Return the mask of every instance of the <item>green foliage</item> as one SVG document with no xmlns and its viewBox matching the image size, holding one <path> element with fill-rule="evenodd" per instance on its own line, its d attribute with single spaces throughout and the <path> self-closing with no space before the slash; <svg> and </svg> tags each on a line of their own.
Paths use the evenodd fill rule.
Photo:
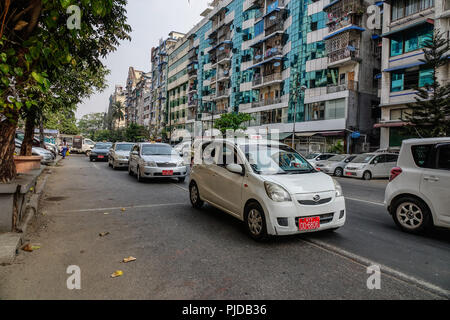
<svg viewBox="0 0 450 320">
<path fill-rule="evenodd" d="M 328 152 L 332 153 L 343 154 L 344 152 L 344 147 L 343 140 L 337 140 L 337 142 L 329 148 Z"/>
<path fill-rule="evenodd" d="M 248 122 L 253 119 L 251 115 L 247 113 L 223 113 L 219 119 L 215 120 L 214 125 L 215 128 L 220 130 L 223 134 L 225 134 L 227 130 L 233 130 L 235 131 L 241 129 L 241 130 L 245 130 L 248 128 L 243 124 L 247 122 Z"/>
<path fill-rule="evenodd" d="M 45 119 L 44 124 L 44 128 L 48 129 L 52 129 L 59 130 L 60 134 L 76 135 L 80 133 L 78 128 L 76 124 L 76 120 L 75 116 L 74 111 L 66 110 L 68 111 L 62 111 L 55 113 L 49 113 L 44 115 Z"/>
<path fill-rule="evenodd" d="M 78 122 L 78 127 L 81 133 L 85 135 L 90 135 L 88 136 L 93 137 L 96 132 L 103 129 L 105 113 L 99 112 L 101 113 L 92 113 L 84 115 Z M 93 140 L 96 141 L 101 141 L 99 140 Z"/>
<path fill-rule="evenodd" d="M 132 123 L 126 128 L 125 132 L 125 136 L 126 140 L 124 141 L 133 142 L 137 142 L 146 141 L 150 139 L 149 133 L 145 127 Z"/>
<path fill-rule="evenodd" d="M 440 32 L 436 32 L 431 40 L 427 42 L 426 46 L 423 50 L 425 59 L 421 59 L 425 68 L 433 70 L 433 83 L 429 84 L 424 87 L 416 87 L 416 102 L 408 105 L 412 112 L 407 114 L 403 120 L 411 124 L 406 127 L 410 134 L 424 138 L 431 137 L 448 136 L 450 133 L 450 83 L 442 84 L 437 80 L 437 72 L 440 67 L 448 63 L 447 54 L 450 50 L 450 45 Z"/>
</svg>

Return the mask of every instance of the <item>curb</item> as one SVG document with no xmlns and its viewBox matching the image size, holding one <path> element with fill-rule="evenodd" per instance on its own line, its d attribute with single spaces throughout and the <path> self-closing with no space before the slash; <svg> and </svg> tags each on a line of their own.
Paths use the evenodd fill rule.
<svg viewBox="0 0 450 320">
<path fill-rule="evenodd" d="M 32 195 L 25 208 L 25 213 L 21 223 L 17 228 L 17 232 L 8 232 L 0 235 L 0 265 L 8 265 L 13 263 L 19 248 L 23 243 L 27 228 L 35 214 L 37 214 L 40 200 L 44 192 L 47 181 L 49 177 L 48 173 L 51 171 L 44 168 L 36 179 L 41 178 L 45 174 L 42 180 L 37 182 L 35 189 L 35 194 Z M 55 161 L 55 166 L 61 159 L 61 158 Z"/>
</svg>

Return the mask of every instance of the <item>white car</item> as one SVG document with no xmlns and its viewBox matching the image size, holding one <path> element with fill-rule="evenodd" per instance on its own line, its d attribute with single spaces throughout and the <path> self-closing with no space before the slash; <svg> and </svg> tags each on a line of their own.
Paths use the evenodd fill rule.
<svg viewBox="0 0 450 320">
<path fill-rule="evenodd" d="M 189 187 L 191 204 L 198 209 L 206 202 L 245 222 L 249 235 L 256 240 L 264 240 L 269 235 L 286 235 L 330 229 L 334 230 L 344 225 L 346 218 L 345 203 L 340 184 L 326 174 L 317 171 L 298 153 L 287 145 L 281 144 L 277 141 L 239 138 L 234 140 L 215 139 L 202 144 L 200 150 L 195 149 L 195 160 L 191 171 Z"/>
<path fill-rule="evenodd" d="M 442 138 L 411 139 L 403 141 L 397 165 L 391 172 L 390 180 L 385 192 L 385 204 L 394 221 L 402 230 L 415 233 L 423 231 L 433 226 L 450 228 L 450 137 Z"/>
<path fill-rule="evenodd" d="M 305 156 L 305 157 L 311 165 L 315 166 L 317 162 L 327 160 L 332 157 L 336 155 L 337 154 L 327 153 L 311 153 Z"/>
<path fill-rule="evenodd" d="M 124 167 L 128 167 L 130 152 L 134 145 L 134 143 L 120 142 L 116 142 L 118 143 L 114 143 L 109 151 L 108 160 L 108 165 L 115 170 L 115 169 Z"/>
<path fill-rule="evenodd" d="M 365 180 L 370 180 L 373 178 L 389 178 L 390 172 L 391 169 L 397 165 L 398 154 L 394 153 L 365 153 L 357 156 L 349 163 L 345 166 L 344 171 L 344 176 L 349 177 L 357 178 L 361 178 Z"/>
</svg>

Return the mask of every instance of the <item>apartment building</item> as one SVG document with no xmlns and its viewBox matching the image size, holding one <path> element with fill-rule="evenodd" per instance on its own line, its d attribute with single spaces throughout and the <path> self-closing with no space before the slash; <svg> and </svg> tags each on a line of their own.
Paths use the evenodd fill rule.
<svg viewBox="0 0 450 320">
<path fill-rule="evenodd" d="M 121 103 L 123 107 L 124 108 L 125 108 L 125 92 L 122 86 L 120 85 L 116 85 L 115 88 L 114 93 L 110 95 L 107 115 L 107 119 L 109 119 L 112 121 L 109 121 L 111 127 L 108 129 L 115 129 L 122 128 L 126 126 L 125 119 L 125 117 L 122 118 L 114 117 L 114 105 L 117 103 Z"/>
<path fill-rule="evenodd" d="M 163 128 L 165 128 L 168 123 L 167 96 L 168 63 L 168 53 L 170 49 L 174 47 L 178 40 L 182 38 L 184 34 L 177 32 L 171 32 L 165 40 L 161 39 L 158 46 L 151 49 L 151 67 L 152 81 L 151 85 L 149 119 L 148 121 L 149 125 L 152 129 L 156 129 L 156 132 L 160 135 Z"/>
<path fill-rule="evenodd" d="M 405 129 L 405 116 L 408 112 L 407 104 L 415 101 L 415 92 L 413 88 L 417 86 L 421 87 L 433 81 L 433 70 L 424 68 L 421 60 L 424 58 L 423 49 L 426 41 L 431 38 L 434 32 L 441 32 L 448 39 L 450 27 L 450 1 L 440 0 L 392 0 L 384 2 L 383 24 L 382 71 L 381 104 L 381 120 L 374 126 L 380 129 L 380 146 L 384 148 L 401 146 L 402 140 L 411 137 Z M 448 82 L 450 75 L 450 68 L 448 64 L 438 70 L 437 79 L 442 82 Z"/>
<path fill-rule="evenodd" d="M 136 86 L 142 76 L 143 72 L 135 69 L 133 67 L 129 67 L 128 75 L 126 83 L 125 98 L 125 121 L 127 126 L 132 123 L 136 123 L 137 111 Z"/>
<path fill-rule="evenodd" d="M 135 123 L 142 126 L 148 126 L 149 113 L 150 105 L 150 101 L 149 97 L 151 92 L 151 73 L 142 73 L 142 74 L 139 80 L 136 84 L 136 86 L 132 93 L 133 97 L 133 102 L 134 100 L 136 105 L 135 112 Z"/>
</svg>

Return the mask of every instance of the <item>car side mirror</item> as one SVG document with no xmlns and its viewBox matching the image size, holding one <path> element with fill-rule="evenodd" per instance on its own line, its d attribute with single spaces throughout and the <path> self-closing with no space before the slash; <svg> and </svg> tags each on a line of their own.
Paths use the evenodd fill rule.
<svg viewBox="0 0 450 320">
<path fill-rule="evenodd" d="M 226 169 L 231 172 L 234 173 L 242 175 L 243 173 L 243 169 L 241 165 L 237 164 L 228 164 L 227 166 L 226 164 Z"/>
</svg>

